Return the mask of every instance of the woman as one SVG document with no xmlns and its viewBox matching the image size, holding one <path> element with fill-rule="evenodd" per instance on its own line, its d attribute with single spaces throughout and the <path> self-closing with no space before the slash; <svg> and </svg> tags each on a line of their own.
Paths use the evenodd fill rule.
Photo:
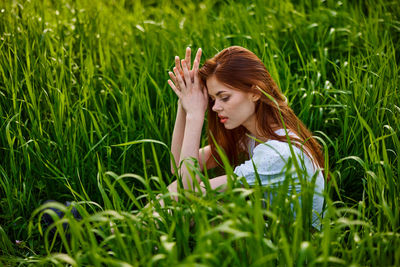
<svg viewBox="0 0 400 267">
<path fill-rule="evenodd" d="M 183 165 L 180 169 L 183 187 L 187 189 L 193 187 L 194 177 L 203 189 L 205 186 L 199 178 L 190 176 L 190 166 L 181 163 L 191 158 L 197 159 L 201 170 L 205 168 L 210 169 L 216 167 L 221 160 L 213 140 L 223 149 L 231 164 L 235 166 L 234 173 L 240 177 L 244 177 L 249 185 L 256 185 L 257 170 L 262 185 L 274 185 L 283 182 L 287 176 L 284 171 L 288 161 L 294 154 L 301 161 L 306 178 L 316 177 L 313 199 L 313 226 L 318 227 L 318 215 L 322 212 L 324 180 L 322 172 L 317 169 L 325 164 L 319 144 L 290 108 L 285 98 L 271 77 L 261 60 L 253 53 L 243 47 L 233 46 L 223 50 L 204 63 L 203 67 L 199 70 L 201 48 L 197 52 L 192 70 L 190 70 L 190 49 L 186 49 L 186 58 L 180 62 L 178 57 L 174 58 L 176 65 L 170 75 L 169 84 L 179 98 L 177 116 L 174 129 L 171 148 L 176 166 Z M 199 149 L 205 111 L 208 110 L 208 137 L 209 145 Z M 211 187 L 223 191 L 227 182 L 227 174 L 209 180 Z M 168 186 L 169 192 L 177 192 L 177 180 Z M 239 166 L 241 155 L 246 155 L 249 159 Z M 293 178 L 299 180 L 298 174 L 292 174 Z M 298 193 L 302 186 L 297 185 L 296 190 Z M 174 162 L 171 162 L 171 168 L 174 173 Z M 292 153 L 288 141 L 292 144 Z M 284 134 L 286 126 L 288 135 Z"/>
</svg>

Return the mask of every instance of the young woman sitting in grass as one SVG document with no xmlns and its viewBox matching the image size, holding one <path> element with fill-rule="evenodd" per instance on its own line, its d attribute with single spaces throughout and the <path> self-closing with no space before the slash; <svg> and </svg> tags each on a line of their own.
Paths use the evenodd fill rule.
<svg viewBox="0 0 400 267">
<path fill-rule="evenodd" d="M 190 164 L 186 165 L 184 161 L 193 158 L 198 161 L 200 170 L 211 169 L 221 164 L 222 160 L 213 139 L 224 152 L 232 165 L 236 166 L 233 173 L 244 178 L 251 187 L 260 182 L 262 186 L 268 186 L 277 190 L 278 185 L 292 178 L 296 194 L 300 194 L 303 187 L 300 181 L 303 176 L 308 180 L 315 179 L 315 185 L 312 194 L 312 226 L 319 228 L 319 215 L 322 211 L 324 179 L 319 167 L 324 165 L 322 154 L 318 143 L 289 107 L 286 100 L 269 74 L 261 60 L 254 54 L 245 48 L 234 46 L 225 49 L 209 60 L 199 69 L 201 50 L 197 52 L 192 69 L 190 71 L 190 48 L 186 50 L 186 59 L 181 61 L 176 57 L 174 71 L 169 73 L 171 78 L 168 82 L 179 98 L 177 115 L 172 140 L 172 153 L 171 170 L 174 174 L 175 166 L 182 166 L 179 169 L 183 187 L 187 189 L 206 191 L 206 184 L 197 176 L 191 175 Z M 228 182 L 228 175 L 223 175 L 209 180 L 210 187 L 219 191 L 224 191 Z M 205 114 L 208 109 L 208 137 L 209 145 L 199 149 Z M 295 155 L 302 172 L 287 169 L 291 156 Z M 178 180 L 167 186 L 170 193 L 178 192 Z M 43 218 L 46 226 L 54 222 L 50 215 L 46 214 Z M 58 209 L 50 208 L 61 218 L 64 214 Z M 266 195 L 266 199 L 272 199 L 274 194 Z M 79 219 L 80 215 L 75 210 L 74 217 Z M 288 194 L 292 194 L 293 188 L 289 187 Z M 244 162 L 240 162 L 243 157 L 248 158 Z M 163 200 L 159 198 L 160 204 L 164 206 Z M 293 146 L 288 145 L 289 139 Z"/>
<path fill-rule="evenodd" d="M 191 70 L 190 48 L 187 48 L 185 59 L 180 61 L 179 57 L 175 58 L 175 68 L 169 74 L 172 79 L 167 82 L 179 98 L 177 115 L 172 140 L 172 152 L 176 166 L 181 166 L 180 171 L 183 188 L 197 190 L 192 179 L 196 179 L 201 189 L 205 191 L 205 186 L 199 177 L 190 175 L 190 167 L 185 162 L 191 158 L 197 159 L 201 170 L 217 167 L 221 159 L 214 142 L 223 150 L 230 162 L 235 167 L 234 172 L 238 177 L 244 177 L 249 186 L 256 185 L 259 177 L 262 186 L 278 186 L 289 176 L 293 179 L 296 193 L 300 193 L 302 187 L 299 181 L 303 176 L 315 180 L 315 186 L 312 194 L 313 226 L 318 228 L 324 199 L 322 195 L 325 183 L 323 175 L 319 168 L 324 166 L 324 160 L 318 143 L 288 105 L 287 101 L 271 77 L 263 63 L 256 55 L 243 47 L 233 46 L 223 50 L 210 59 L 209 58 L 199 70 L 201 48 L 197 53 Z M 211 188 L 223 191 L 228 183 L 228 175 L 223 175 L 209 180 Z M 203 124 L 206 111 L 208 111 L 208 137 L 209 145 L 199 149 Z M 291 158 L 295 155 L 303 174 L 296 172 L 289 172 L 287 163 Z M 178 180 L 167 186 L 170 192 L 178 192 Z M 248 159 L 241 164 L 242 155 Z M 171 169 L 174 173 L 174 162 L 171 161 Z"/>
</svg>

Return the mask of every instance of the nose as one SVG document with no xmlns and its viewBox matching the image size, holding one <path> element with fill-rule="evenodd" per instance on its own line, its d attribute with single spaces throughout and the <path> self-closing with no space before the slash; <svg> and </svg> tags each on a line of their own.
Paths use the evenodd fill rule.
<svg viewBox="0 0 400 267">
<path fill-rule="evenodd" d="M 215 112 L 221 111 L 222 109 L 223 108 L 219 105 L 217 100 L 215 100 L 213 106 L 212 105 L 212 110 Z"/>
</svg>

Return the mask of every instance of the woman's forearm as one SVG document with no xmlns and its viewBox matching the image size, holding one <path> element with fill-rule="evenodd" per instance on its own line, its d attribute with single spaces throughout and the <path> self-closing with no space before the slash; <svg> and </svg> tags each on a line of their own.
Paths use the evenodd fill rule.
<svg viewBox="0 0 400 267">
<path fill-rule="evenodd" d="M 179 167 L 179 163 L 182 145 L 183 140 L 184 136 L 186 117 L 186 113 L 178 100 L 178 107 L 175 124 L 172 137 L 171 149 L 172 155 L 173 153 L 173 158 L 171 158 L 171 171 L 174 175 L 175 172 L 174 167 L 174 160 L 177 167 Z"/>
<path fill-rule="evenodd" d="M 204 116 L 187 114 L 186 117 L 186 121 L 184 135 L 179 163 L 180 165 L 183 160 L 189 160 L 188 164 L 193 164 L 193 162 L 190 162 L 190 157 L 198 160 L 199 156 L 199 149 L 202 129 L 204 121 Z M 186 164 L 182 164 L 180 173 L 182 177 L 182 184 L 185 189 L 192 187 L 193 182 L 190 173 Z M 197 176 L 196 179 L 200 182 Z"/>
</svg>

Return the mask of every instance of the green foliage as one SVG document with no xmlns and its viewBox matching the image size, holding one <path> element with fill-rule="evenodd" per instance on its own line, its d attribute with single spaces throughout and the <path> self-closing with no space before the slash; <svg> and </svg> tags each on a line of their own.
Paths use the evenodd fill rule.
<svg viewBox="0 0 400 267">
<path fill-rule="evenodd" d="M 1 1 L 0 6 L 0 153 L 0 264 L 109 265 L 239 265 L 331 266 L 400 265 L 399 207 L 400 101 L 399 81 L 400 7 L 396 1 L 261 1 L 122 1 L 70 1 Z M 167 208 L 155 207 L 159 216 L 144 207 L 177 178 L 170 174 L 169 148 L 176 111 L 176 96 L 166 83 L 175 55 L 183 56 L 184 47 L 203 48 L 203 61 L 229 45 L 242 45 L 260 56 L 294 110 L 325 147 L 325 170 L 331 178 L 326 197 L 326 209 L 321 232 L 310 232 L 300 216 L 293 217 L 290 206 L 294 205 L 297 214 L 310 212 L 309 208 L 302 209 L 298 195 L 287 196 L 284 185 L 280 190 L 274 205 L 261 206 L 262 195 L 271 188 L 237 186 L 238 182 L 232 175 L 227 193 L 209 192 L 204 196 L 189 192 L 179 192 L 179 203 L 169 201 L 169 194 L 164 194 Z M 44 208 L 53 206 L 65 210 L 65 216 L 55 224 L 56 233 L 52 239 L 49 228 L 43 232 L 39 224 Z M 70 199 L 83 217 L 81 221 L 74 220 L 70 208 L 59 204 Z M 201 177 L 204 181 L 218 173 L 213 170 Z M 54 199 L 61 203 L 42 205 L 46 199 Z M 70 225 L 66 234 L 61 224 L 66 222 Z M 232 166 L 226 166 L 227 173 L 232 174 Z"/>
</svg>

